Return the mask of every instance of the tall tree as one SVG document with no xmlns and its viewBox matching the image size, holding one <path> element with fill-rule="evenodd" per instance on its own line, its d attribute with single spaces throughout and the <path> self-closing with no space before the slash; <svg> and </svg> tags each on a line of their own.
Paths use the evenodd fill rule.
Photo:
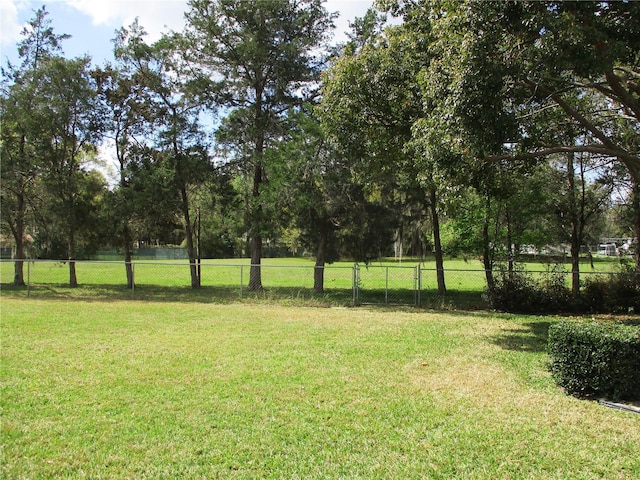
<svg viewBox="0 0 640 480">
<path fill-rule="evenodd" d="M 336 60 L 325 76 L 325 80 L 321 108 L 325 128 L 342 147 L 365 183 L 381 186 L 388 196 L 387 202 L 397 201 L 400 210 L 412 207 L 412 213 L 420 212 L 422 223 L 430 216 L 436 260 L 438 289 L 443 296 L 446 292 L 443 263 L 443 254 L 440 238 L 440 203 L 438 197 L 438 175 L 428 155 L 411 143 L 413 126 L 424 114 L 418 75 L 429 53 L 423 49 L 423 37 L 409 35 L 403 26 L 389 27 L 382 33 L 376 33 L 375 12 L 371 10 L 367 17 L 353 26 L 362 26 L 344 50 L 343 56 Z"/>
<path fill-rule="evenodd" d="M 185 238 L 189 259 L 192 288 L 199 288 L 201 283 L 197 262 L 193 213 L 191 207 L 190 190 L 192 186 L 204 182 L 212 171 L 199 118 L 204 102 L 192 87 L 193 78 L 189 67 L 182 57 L 180 39 L 176 36 L 165 36 L 150 46 L 146 43 L 144 30 L 135 22 L 129 30 L 121 29 L 116 40 L 116 57 L 128 69 L 134 83 L 133 88 L 142 90 L 145 101 L 144 107 L 134 100 L 132 115 L 142 115 L 150 127 L 147 142 L 160 152 L 149 157 L 171 167 L 173 187 L 180 200 L 180 211 L 185 232 Z M 151 151 L 148 149 L 137 149 L 138 153 Z"/>
<path fill-rule="evenodd" d="M 94 76 L 97 82 L 99 91 L 104 101 L 108 115 L 106 136 L 115 148 L 118 173 L 118 185 L 110 197 L 112 205 L 111 211 L 113 219 L 110 223 L 116 231 L 116 235 L 120 236 L 123 250 L 126 275 L 128 288 L 133 288 L 134 283 L 132 259 L 133 239 L 132 224 L 138 204 L 135 200 L 130 180 L 127 175 L 130 171 L 129 166 L 144 143 L 143 138 L 149 131 L 151 103 L 141 75 L 136 70 L 136 66 L 126 54 L 129 42 L 139 41 L 145 33 L 136 20 L 129 30 L 123 28 L 118 31 L 114 41 L 115 66 L 107 64 L 104 69 L 96 69 Z"/>
<path fill-rule="evenodd" d="M 523 1 L 503 2 L 478 2 L 467 0 L 378 0 L 384 7 L 403 16 L 410 28 L 418 28 L 421 19 L 429 18 L 432 26 L 446 46 L 441 50 L 440 65 L 454 65 L 460 85 L 469 87 L 458 91 L 458 104 L 467 108 L 459 111 L 459 120 L 485 130 L 497 122 L 483 123 L 483 119 L 510 111 L 521 120 L 526 120 L 552 106 L 562 111 L 567 121 L 578 124 L 590 134 L 590 143 L 583 145 L 551 145 L 526 137 L 511 137 L 519 148 L 507 155 L 495 155 L 491 152 L 485 152 L 488 158 L 530 159 L 570 150 L 610 156 L 626 166 L 634 178 L 640 178 L 640 157 L 635 146 L 628 144 L 628 129 L 637 131 L 640 120 L 640 74 L 637 57 L 640 50 L 640 5 L 636 2 Z M 586 94 L 600 97 L 602 109 L 592 110 L 589 104 L 578 105 L 572 100 Z M 517 115 L 523 106 L 533 107 L 527 116 Z M 494 118 L 499 121 L 505 115 L 499 115 Z M 442 71 L 454 72 L 451 67 Z"/>
<path fill-rule="evenodd" d="M 558 157 L 558 167 L 553 175 L 549 177 L 549 182 L 556 187 L 554 194 L 549 197 L 549 210 L 555 214 L 559 234 L 558 239 L 562 242 L 568 242 L 570 247 L 572 282 L 572 295 L 577 296 L 580 291 L 580 267 L 579 256 L 581 248 L 587 238 L 589 229 L 594 222 L 610 204 L 612 191 L 614 185 L 611 181 L 596 177 L 592 171 L 596 171 L 594 160 L 585 153 L 568 152 Z"/>
<path fill-rule="evenodd" d="M 299 233 L 299 241 L 307 250 L 315 253 L 314 280 L 314 293 L 323 293 L 325 267 L 345 255 L 359 261 L 367 261 L 379 255 L 380 250 L 390 243 L 389 227 L 390 210 L 374 200 L 352 174 L 352 164 L 339 147 L 328 138 L 314 114 L 312 107 L 291 115 L 286 141 L 266 152 L 266 162 L 271 174 L 264 192 L 279 206 L 281 221 Z"/>
<path fill-rule="evenodd" d="M 0 196 L 2 204 L 2 219 L 13 237 L 15 246 L 14 285 L 24 285 L 25 240 L 27 236 L 27 217 L 35 208 L 38 178 L 41 168 L 40 158 L 35 149 L 34 140 L 38 137 L 40 125 L 35 120 L 35 111 L 45 99 L 39 92 L 39 70 L 51 59 L 62 54 L 61 43 L 70 36 L 54 34 L 45 6 L 34 12 L 34 16 L 22 31 L 23 40 L 18 44 L 18 53 L 21 61 L 20 65 L 8 64 L 2 71 L 2 90 L 0 110 L 2 122 L 0 149 L 0 174 L 2 181 L 0 187 Z"/>
<path fill-rule="evenodd" d="M 40 85 L 37 93 L 48 101 L 39 105 L 34 114 L 40 128 L 36 149 L 45 162 L 43 178 L 55 204 L 55 209 L 66 231 L 67 255 L 69 262 L 69 284 L 73 287 L 78 285 L 75 267 L 77 233 L 82 224 L 81 218 L 82 204 L 81 187 L 83 183 L 82 177 L 87 175 L 87 168 L 94 155 L 97 143 L 101 138 L 104 122 L 104 114 L 90 70 L 90 61 L 86 56 L 72 60 L 54 57 L 39 69 L 37 79 Z"/>
<path fill-rule="evenodd" d="M 261 188 L 267 177 L 264 160 L 265 149 L 277 142 L 281 134 L 283 114 L 289 109 L 315 95 L 320 71 L 324 64 L 322 49 L 328 39 L 333 16 L 327 13 L 320 0 L 259 0 L 251 2 L 231 0 L 190 0 L 185 37 L 192 45 L 190 55 L 206 75 L 219 83 L 220 97 L 234 113 L 234 121 L 224 125 L 234 129 L 229 133 L 237 139 L 235 155 L 251 173 L 251 187 L 247 205 L 247 222 L 249 230 L 251 258 L 249 289 L 262 290 L 261 264 L 263 237 L 262 228 L 263 209 L 260 198 Z"/>
</svg>

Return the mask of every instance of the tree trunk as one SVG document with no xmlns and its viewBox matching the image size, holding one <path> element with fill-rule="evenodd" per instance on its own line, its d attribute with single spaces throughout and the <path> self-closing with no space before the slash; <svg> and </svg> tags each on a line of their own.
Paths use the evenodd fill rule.
<svg viewBox="0 0 640 480">
<path fill-rule="evenodd" d="M 68 245 L 69 274 L 69 285 L 72 289 L 78 286 L 75 257 L 75 230 L 73 226 L 71 226 L 69 234 Z"/>
<path fill-rule="evenodd" d="M 14 286 L 25 286 L 24 273 L 24 260 L 26 257 L 24 250 L 25 230 L 26 205 L 24 192 L 26 188 L 27 182 L 23 182 L 20 189 L 18 189 L 17 196 L 16 215 L 15 222 L 9 222 L 15 242 L 16 248 L 15 257 L 16 261 L 14 265 Z M 23 133 L 20 140 L 20 158 L 25 158 L 25 148 L 27 141 L 27 137 Z"/>
<path fill-rule="evenodd" d="M 637 274 L 640 274 L 640 180 L 633 179 L 632 182 L 632 197 L 633 219 L 634 232 L 636 244 L 635 245 L 635 270 Z M 638 280 L 638 275 L 635 276 Z"/>
<path fill-rule="evenodd" d="M 571 252 L 572 276 L 572 297 L 578 297 L 580 290 L 580 272 L 579 259 L 580 245 L 579 238 L 572 236 L 570 248 Z M 576 229 L 572 225 L 572 231 Z"/>
<path fill-rule="evenodd" d="M 16 256 L 14 264 L 14 286 L 25 286 L 26 284 L 24 278 L 24 258 L 20 258 L 16 252 Z M 17 253 L 17 247 L 16 250 Z"/>
<path fill-rule="evenodd" d="M 263 288 L 261 280 L 261 268 L 262 248 L 263 244 L 261 235 L 257 234 L 254 234 L 251 239 L 250 247 L 251 249 L 251 260 L 249 284 L 248 287 L 249 291 L 261 291 Z"/>
<path fill-rule="evenodd" d="M 515 252 L 512 235 L 512 231 L 511 218 L 508 207 L 507 205 L 506 212 L 506 234 L 507 236 L 506 241 L 507 245 L 508 265 L 508 274 L 510 279 L 513 280 L 514 274 Z"/>
<path fill-rule="evenodd" d="M 495 289 L 495 283 L 493 275 L 493 258 L 491 250 L 491 246 L 489 232 L 489 225 L 491 205 L 491 199 L 487 195 L 486 203 L 486 207 L 482 233 L 483 257 L 483 263 L 488 290 L 491 291 Z"/>
<path fill-rule="evenodd" d="M 436 271 L 438 290 L 440 295 L 446 295 L 446 289 L 443 259 L 443 254 L 440 236 L 439 213 L 438 215 L 436 188 L 432 187 L 430 190 L 430 208 L 433 227 L 434 249 L 436 265 Z"/>
<path fill-rule="evenodd" d="M 15 230 L 12 228 L 16 247 L 14 269 L 14 286 L 25 286 L 24 273 L 24 259 L 26 258 L 24 250 L 25 228 L 24 222 L 25 212 L 25 203 L 23 194 L 19 194 L 17 197 L 17 205 L 15 223 Z"/>
<path fill-rule="evenodd" d="M 252 232 L 250 245 L 251 249 L 251 263 L 249 284 L 248 289 L 251 291 L 259 291 L 263 289 L 261 278 L 261 262 L 263 241 L 260 233 L 262 220 L 261 215 L 262 209 L 258 202 L 259 202 L 260 185 L 262 182 L 263 173 L 261 159 L 256 159 L 256 164 L 254 170 L 254 176 L 252 196 L 252 200 L 250 208 L 250 227 Z"/>
<path fill-rule="evenodd" d="M 125 254 L 124 257 L 126 273 L 127 281 L 127 289 L 134 289 L 134 276 L 132 260 L 132 245 L 131 234 L 128 225 L 125 225 L 123 233 L 124 243 L 124 250 Z"/>
<path fill-rule="evenodd" d="M 134 273 L 132 261 L 132 238 L 129 226 L 130 217 L 128 213 L 124 220 L 123 235 L 124 257 L 127 285 L 127 289 L 133 289 L 135 285 Z M 122 146 L 127 144 L 126 139 L 126 130 L 122 130 L 118 129 L 115 140 L 116 154 L 119 163 L 120 179 L 119 185 L 122 190 L 127 189 L 128 185 L 125 170 L 127 162 L 126 155 L 126 147 L 124 150 Z"/>
<path fill-rule="evenodd" d="M 200 278 L 198 274 L 198 269 L 193 238 L 193 229 L 191 223 L 189 209 L 189 204 L 187 191 L 184 185 L 181 188 L 182 208 L 185 225 L 185 231 L 188 255 L 190 267 L 191 286 L 194 290 L 200 288 L 201 284 Z"/>
<path fill-rule="evenodd" d="M 580 236 L 580 221 L 576 197 L 575 180 L 574 152 L 567 153 L 567 180 L 569 203 L 569 212 L 571 225 L 570 242 L 570 246 L 572 281 L 572 295 L 575 297 L 579 296 L 580 286 L 579 254 L 581 241 Z"/>
<path fill-rule="evenodd" d="M 324 293 L 324 275 L 326 259 L 326 254 L 328 239 L 328 228 L 325 219 L 318 220 L 319 234 L 319 239 L 314 270 L 314 293 Z"/>
</svg>

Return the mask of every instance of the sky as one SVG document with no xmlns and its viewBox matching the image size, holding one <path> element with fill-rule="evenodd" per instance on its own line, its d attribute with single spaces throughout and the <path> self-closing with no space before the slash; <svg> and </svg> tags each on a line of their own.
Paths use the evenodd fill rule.
<svg viewBox="0 0 640 480">
<path fill-rule="evenodd" d="M 9 59 L 14 64 L 17 60 L 17 43 L 21 38 L 20 33 L 23 27 L 34 15 L 34 11 L 45 5 L 55 33 L 72 35 L 63 44 L 65 56 L 72 58 L 86 54 L 91 57 L 94 65 L 102 65 L 108 60 L 112 60 L 112 40 L 120 27 L 130 25 L 137 16 L 148 34 L 147 41 L 152 42 L 158 39 L 162 33 L 172 31 L 181 31 L 184 25 L 184 13 L 187 7 L 187 0 L 51 0 L 47 1 L 15 0 L 0 0 L 0 42 L 1 62 L 4 66 Z M 373 4 L 373 0 L 327 0 L 324 7 L 331 12 L 339 12 L 340 16 L 335 20 L 334 42 L 345 40 L 345 32 L 349 30 L 349 23 L 357 17 L 362 17 Z"/>
</svg>

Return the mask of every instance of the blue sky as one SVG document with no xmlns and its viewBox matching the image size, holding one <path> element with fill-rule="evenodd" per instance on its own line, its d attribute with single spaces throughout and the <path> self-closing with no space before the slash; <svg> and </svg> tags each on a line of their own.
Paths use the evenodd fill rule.
<svg viewBox="0 0 640 480">
<path fill-rule="evenodd" d="M 116 30 L 123 26 L 129 26 L 137 16 L 149 34 L 148 41 L 154 41 L 164 32 L 171 30 L 180 31 L 183 26 L 183 14 L 187 7 L 187 0 L 57 0 L 41 1 L 19 0 L 0 0 L 0 48 L 2 65 L 9 59 L 14 62 L 17 58 L 16 43 L 20 38 L 20 32 L 25 24 L 33 17 L 33 11 L 45 4 L 56 33 L 73 35 L 63 45 L 65 55 L 70 58 L 85 54 L 90 55 L 95 65 L 101 65 L 112 57 L 112 39 Z M 365 14 L 368 8 L 373 4 L 373 0 L 329 0 L 324 4 L 328 11 L 340 13 L 340 17 L 336 20 L 335 41 L 344 40 L 344 32 L 348 30 L 348 22 Z"/>
</svg>

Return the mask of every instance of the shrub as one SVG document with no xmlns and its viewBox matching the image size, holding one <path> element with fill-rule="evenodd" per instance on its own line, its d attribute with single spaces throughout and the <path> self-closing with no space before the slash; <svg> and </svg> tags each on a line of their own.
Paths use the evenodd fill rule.
<svg viewBox="0 0 640 480">
<path fill-rule="evenodd" d="M 523 313 L 552 313 L 564 310 L 568 310 L 572 307 L 570 303 L 571 297 L 566 281 L 566 274 L 561 267 L 553 267 L 543 279 L 537 280 L 530 274 L 518 268 L 511 272 L 503 268 L 499 269 L 496 275 L 494 288 L 489 290 L 486 297 L 491 308 L 504 311 Z"/>
<path fill-rule="evenodd" d="M 600 275 L 587 279 L 580 295 L 581 304 L 584 311 L 595 312 L 618 313 L 626 313 L 631 310 L 632 311 L 640 312 L 640 277 L 633 267 L 623 265 L 620 272 L 607 275 Z"/>
<path fill-rule="evenodd" d="M 503 268 L 497 268 L 495 276 L 495 286 L 486 292 L 485 297 L 492 309 L 511 312 L 539 314 L 565 312 L 585 313 L 589 312 L 614 313 L 640 312 L 640 276 L 633 267 L 622 268 L 619 272 L 607 274 L 593 274 L 585 282 L 579 295 L 574 298 L 569 287 L 568 273 L 561 264 L 549 268 L 544 275 L 535 277 L 531 274 L 517 267 L 512 273 Z"/>
<path fill-rule="evenodd" d="M 603 397 L 614 400 L 623 399 L 631 400 L 640 398 L 640 329 L 637 325 L 597 322 L 593 321 L 585 323 L 564 321 L 553 325 L 549 328 L 548 347 L 551 363 L 551 372 L 557 384 L 565 389 L 569 394 L 579 397 Z"/>
</svg>

